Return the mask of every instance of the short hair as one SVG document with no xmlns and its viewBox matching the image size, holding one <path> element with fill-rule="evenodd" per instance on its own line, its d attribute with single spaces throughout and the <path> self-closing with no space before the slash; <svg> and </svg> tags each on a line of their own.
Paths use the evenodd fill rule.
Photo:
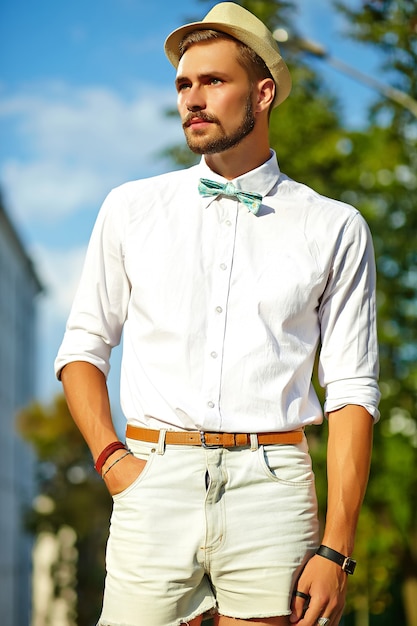
<svg viewBox="0 0 417 626">
<path fill-rule="evenodd" d="M 183 37 L 180 43 L 180 59 L 188 48 L 195 44 L 209 41 L 225 39 L 234 41 L 237 45 L 238 52 L 237 59 L 241 66 L 247 71 L 251 83 L 267 78 L 274 80 L 266 64 L 260 56 L 251 48 L 234 37 L 223 32 L 210 29 L 194 30 Z"/>
</svg>

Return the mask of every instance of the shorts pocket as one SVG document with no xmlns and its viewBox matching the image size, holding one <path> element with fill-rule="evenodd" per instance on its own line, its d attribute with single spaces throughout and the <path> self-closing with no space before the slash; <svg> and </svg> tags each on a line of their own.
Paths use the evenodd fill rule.
<svg viewBox="0 0 417 626">
<path fill-rule="evenodd" d="M 271 481 L 294 486 L 304 486 L 314 484 L 314 474 L 312 469 L 311 458 L 308 452 L 303 445 L 299 446 L 295 445 L 269 445 L 267 446 L 260 446 L 258 450 L 258 459 L 262 469 L 265 474 Z"/>
<path fill-rule="evenodd" d="M 146 461 L 146 464 L 141 472 L 138 476 L 127 488 L 113 496 L 113 501 L 116 502 L 127 496 L 144 480 L 150 469 L 156 456 L 155 452 L 156 452 L 155 448 L 145 444 L 142 445 L 136 441 L 134 445 L 127 444 L 129 448 L 135 457 L 140 459 Z"/>
</svg>

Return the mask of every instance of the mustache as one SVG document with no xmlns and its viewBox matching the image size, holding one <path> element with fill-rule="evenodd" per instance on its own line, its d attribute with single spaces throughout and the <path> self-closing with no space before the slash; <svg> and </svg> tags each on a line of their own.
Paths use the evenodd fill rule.
<svg viewBox="0 0 417 626">
<path fill-rule="evenodd" d="M 183 128 L 188 127 L 192 119 L 200 119 L 203 121 L 211 123 L 218 123 L 218 120 L 215 116 L 199 111 L 195 112 L 189 112 L 185 118 L 184 119 L 182 124 Z"/>
</svg>

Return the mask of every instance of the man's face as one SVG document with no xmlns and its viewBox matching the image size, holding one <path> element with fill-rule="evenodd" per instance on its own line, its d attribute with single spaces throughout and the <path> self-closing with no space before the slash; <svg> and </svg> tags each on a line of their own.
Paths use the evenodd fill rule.
<svg viewBox="0 0 417 626">
<path fill-rule="evenodd" d="M 192 45 L 184 54 L 179 63 L 176 81 L 178 96 L 178 108 L 189 148 L 194 152 L 200 154 L 213 154 L 225 151 L 237 145 L 253 130 L 255 123 L 252 100 L 252 90 L 247 72 L 237 61 L 237 45 L 231 40 L 216 40 Z"/>
</svg>

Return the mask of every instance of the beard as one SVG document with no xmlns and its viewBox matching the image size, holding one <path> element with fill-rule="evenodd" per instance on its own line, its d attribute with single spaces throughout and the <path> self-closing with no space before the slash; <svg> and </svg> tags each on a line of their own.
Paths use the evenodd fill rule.
<svg viewBox="0 0 417 626">
<path fill-rule="evenodd" d="M 183 126 L 188 147 L 196 154 L 211 154 L 220 153 L 236 146 L 247 136 L 252 132 L 255 126 L 255 120 L 251 98 L 249 95 L 246 102 L 244 117 L 240 125 L 228 134 L 224 131 L 220 121 L 214 116 L 201 112 L 190 113 L 184 121 Z M 188 134 L 187 131 L 188 127 L 187 124 L 189 120 L 196 117 L 205 121 L 218 125 L 219 135 L 213 138 L 204 138 L 204 131 L 199 135 L 198 130 Z"/>
</svg>

